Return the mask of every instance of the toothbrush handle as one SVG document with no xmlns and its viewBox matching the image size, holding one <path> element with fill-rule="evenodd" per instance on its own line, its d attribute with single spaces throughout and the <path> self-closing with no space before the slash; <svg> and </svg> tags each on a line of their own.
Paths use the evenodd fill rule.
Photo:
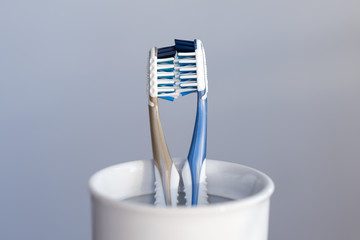
<svg viewBox="0 0 360 240">
<path fill-rule="evenodd" d="M 206 157 L 207 129 L 207 96 L 203 97 L 206 92 L 202 91 L 198 92 L 197 111 L 195 125 L 190 149 L 188 159 L 191 171 L 192 181 L 192 205 L 197 205 L 198 200 L 200 175 L 202 164 Z"/>
<path fill-rule="evenodd" d="M 165 201 L 167 205 L 171 205 L 170 179 L 171 175 L 172 161 L 166 142 L 163 132 L 159 116 L 158 99 L 153 97 L 150 97 L 151 106 L 149 103 L 149 113 L 151 136 L 152 143 L 153 157 L 154 163 L 158 169 L 161 177 L 165 197 Z"/>
</svg>

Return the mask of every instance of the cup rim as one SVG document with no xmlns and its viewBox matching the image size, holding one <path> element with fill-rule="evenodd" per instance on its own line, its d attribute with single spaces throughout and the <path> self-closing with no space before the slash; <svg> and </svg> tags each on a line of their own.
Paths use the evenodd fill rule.
<svg viewBox="0 0 360 240">
<path fill-rule="evenodd" d="M 226 161 L 207 159 L 208 162 L 220 162 L 223 164 L 235 165 L 242 168 L 255 173 L 263 178 L 265 183 L 263 189 L 253 195 L 240 199 L 236 199 L 227 202 L 205 205 L 201 205 L 194 207 L 181 206 L 175 207 L 169 207 L 155 206 L 143 204 L 136 204 L 112 199 L 112 198 L 105 196 L 98 191 L 94 185 L 96 178 L 96 176 L 109 169 L 118 167 L 123 164 L 127 164 L 148 161 L 152 161 L 152 159 L 144 159 L 140 160 L 130 161 L 117 164 L 104 168 L 94 173 L 90 178 L 88 184 L 88 188 L 91 196 L 96 199 L 104 203 L 113 205 L 122 210 L 134 212 L 162 215 L 188 215 L 211 214 L 215 214 L 223 212 L 228 212 L 260 203 L 269 199 L 275 190 L 275 186 L 271 178 L 259 170 L 237 163 Z"/>
</svg>

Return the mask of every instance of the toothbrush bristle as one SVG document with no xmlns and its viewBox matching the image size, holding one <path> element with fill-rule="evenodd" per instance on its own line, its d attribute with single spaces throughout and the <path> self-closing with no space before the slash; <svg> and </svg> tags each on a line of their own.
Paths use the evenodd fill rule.
<svg viewBox="0 0 360 240">
<path fill-rule="evenodd" d="M 181 95 L 183 96 L 193 93 L 197 92 L 195 91 L 190 91 L 188 92 L 182 92 Z"/>
<path fill-rule="evenodd" d="M 195 45 L 194 41 L 184 40 L 175 39 L 175 49 L 179 52 L 194 52 L 195 50 Z"/>
<path fill-rule="evenodd" d="M 168 46 L 170 47 L 158 48 L 157 57 L 161 59 L 163 58 L 167 58 L 174 57 L 176 53 L 176 51 L 175 46 Z"/>
<path fill-rule="evenodd" d="M 175 48 L 178 52 L 177 57 L 178 55 L 178 61 L 179 71 L 178 69 L 179 74 L 178 77 L 180 81 L 179 85 L 181 90 L 181 95 L 184 96 L 196 92 L 197 88 L 197 81 L 196 83 L 197 78 L 196 71 L 197 73 L 195 46 L 195 41 L 192 41 L 175 39 Z"/>
<path fill-rule="evenodd" d="M 167 96 L 169 97 L 164 96 L 160 96 L 159 98 L 164 99 L 170 101 L 174 101 L 175 98 L 173 97 Z"/>
<path fill-rule="evenodd" d="M 156 76 L 157 96 L 160 98 L 172 101 L 181 95 L 184 96 L 199 91 L 198 79 L 198 68 L 197 64 L 199 64 L 196 51 L 197 45 L 196 40 L 192 41 L 175 39 L 175 45 L 161 48 L 157 48 L 156 59 Z"/>
</svg>

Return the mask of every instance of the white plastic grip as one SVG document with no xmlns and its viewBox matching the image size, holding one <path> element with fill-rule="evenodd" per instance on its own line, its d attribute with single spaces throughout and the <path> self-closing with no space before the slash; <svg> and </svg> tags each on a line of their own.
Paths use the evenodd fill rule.
<svg viewBox="0 0 360 240">
<path fill-rule="evenodd" d="M 152 97 L 157 97 L 157 86 L 158 88 L 157 79 L 157 58 L 155 55 L 155 47 L 154 47 L 150 50 L 149 65 L 149 95 Z"/>
<path fill-rule="evenodd" d="M 206 71 L 205 52 L 201 40 L 197 39 L 196 40 L 196 48 L 195 52 L 196 60 L 197 82 L 197 89 L 198 91 L 202 91 L 206 89 L 206 80 L 207 82 L 206 75 Z"/>
</svg>

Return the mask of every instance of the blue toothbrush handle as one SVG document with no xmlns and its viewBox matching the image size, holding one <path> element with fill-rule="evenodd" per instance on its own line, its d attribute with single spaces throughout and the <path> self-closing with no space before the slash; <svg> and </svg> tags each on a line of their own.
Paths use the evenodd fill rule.
<svg viewBox="0 0 360 240">
<path fill-rule="evenodd" d="M 192 179 L 192 205 L 197 205 L 198 201 L 199 187 L 200 175 L 202 164 L 206 157 L 207 129 L 207 96 L 203 97 L 205 94 L 205 90 L 198 92 L 197 110 L 195 125 L 191 144 L 190 149 L 188 156 L 188 159 L 190 167 Z"/>
</svg>

